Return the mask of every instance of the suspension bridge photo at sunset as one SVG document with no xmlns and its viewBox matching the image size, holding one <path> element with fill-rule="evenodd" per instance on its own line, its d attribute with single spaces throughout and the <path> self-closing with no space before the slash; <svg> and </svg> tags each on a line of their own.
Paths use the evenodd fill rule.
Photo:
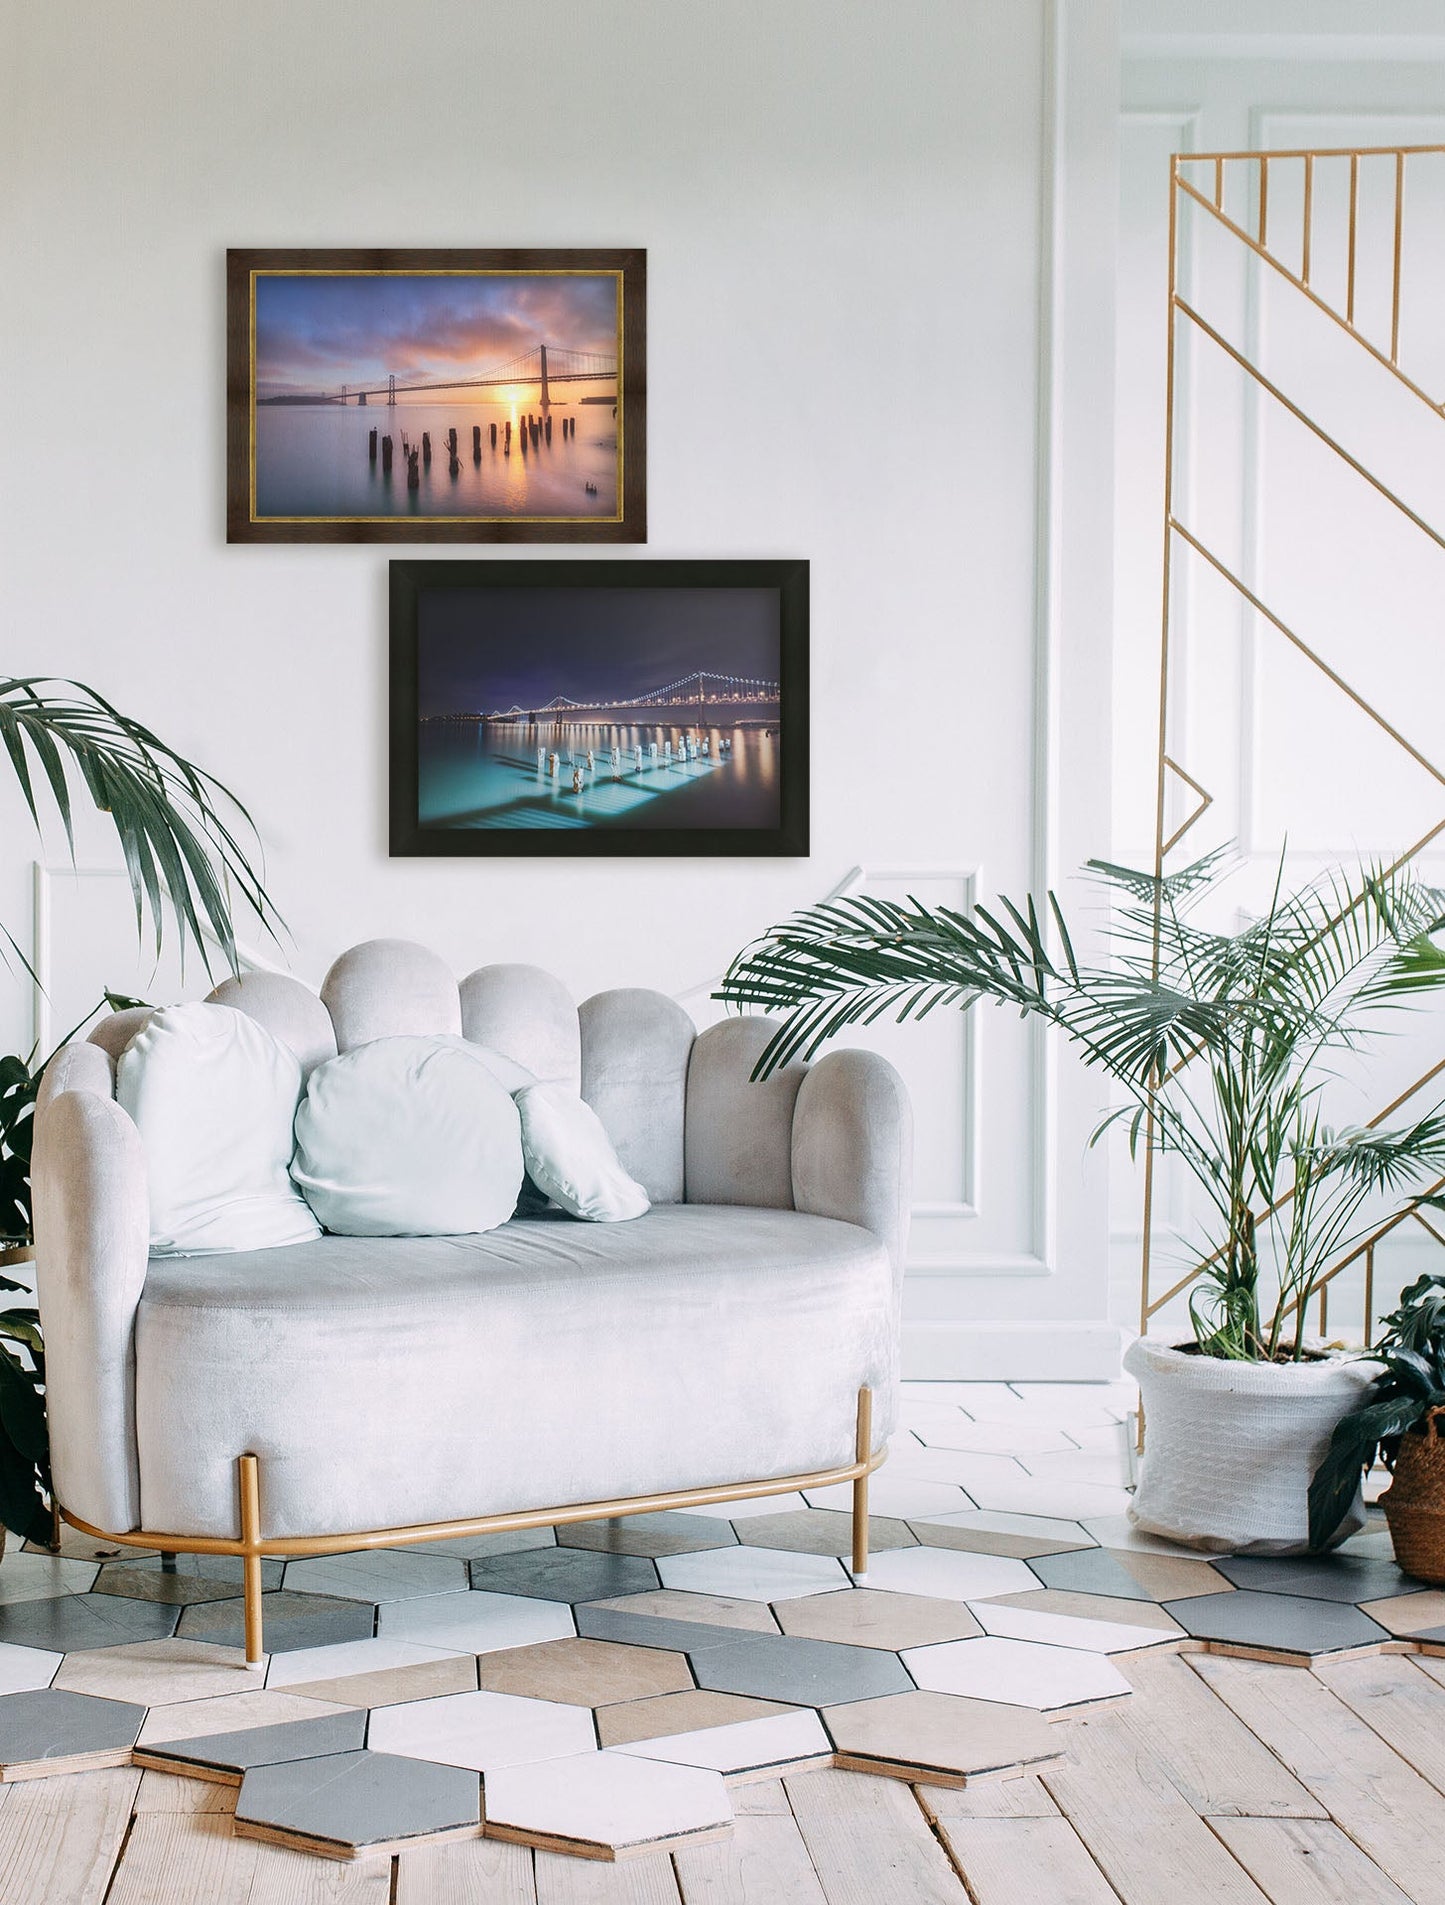
<svg viewBox="0 0 1445 1905">
<path fill-rule="evenodd" d="M 640 540 L 644 538 L 644 253 L 229 253 L 229 536 L 231 540 Z"/>
<path fill-rule="evenodd" d="M 807 834 L 806 564 L 785 562 L 429 564 L 392 563 L 392 852 L 477 853 L 799 852 Z"/>
</svg>

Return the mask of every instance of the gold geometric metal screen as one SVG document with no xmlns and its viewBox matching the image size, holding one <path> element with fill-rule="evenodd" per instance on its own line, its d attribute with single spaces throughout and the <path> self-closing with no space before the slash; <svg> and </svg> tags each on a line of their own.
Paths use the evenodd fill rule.
<svg viewBox="0 0 1445 1905">
<path fill-rule="evenodd" d="M 1445 465 L 1445 389 L 1427 389 L 1428 371 L 1409 360 L 1402 322 L 1402 288 L 1413 242 L 1441 251 L 1445 232 L 1413 232 L 1407 214 L 1411 169 L 1445 157 L 1445 146 L 1176 154 L 1171 161 L 1168 237 L 1169 262 L 1163 553 L 1154 867 L 1156 875 L 1212 804 L 1213 794 L 1169 748 L 1172 626 L 1176 616 L 1175 562 L 1180 550 L 1188 550 L 1268 629 L 1293 650 L 1436 784 L 1445 810 L 1445 771 L 1319 652 L 1306 629 L 1288 623 L 1181 511 L 1176 475 L 1189 425 L 1177 400 L 1181 341 L 1186 335 L 1225 355 L 1266 405 L 1279 407 L 1417 533 L 1445 552 L 1445 535 L 1316 417 L 1242 345 L 1230 340 L 1192 301 L 1181 267 L 1183 214 L 1220 239 L 1246 269 L 1258 271 L 1321 314 L 1390 380 L 1442 424 L 1440 452 Z M 1363 1268 L 1364 1340 L 1370 1342 L 1374 1321 L 1375 1251 L 1383 1239 L 1405 1224 L 1418 1225 L 1443 1244 L 1440 1222 L 1411 1202 L 1331 1267 L 1319 1292 L 1319 1330 L 1328 1329 L 1330 1284 L 1357 1262 Z M 1198 1277 L 1197 1266 L 1162 1289 L 1154 1288 L 1152 1239 L 1155 1202 L 1155 1153 L 1145 1151 L 1140 1331 Z M 1332 182 L 1331 270 L 1323 273 L 1318 187 L 1326 175 Z M 1380 1123 L 1445 1073 L 1442 1059 L 1370 1120 Z M 1445 833 L 1444 811 L 1393 863 L 1402 866 Z M 1168 825 L 1171 786 L 1188 789 L 1191 808 L 1176 825 Z M 1376 229 L 1367 235 L 1361 187 L 1366 171 L 1372 182 L 1371 208 Z M 1427 1196 L 1445 1189 L 1444 1177 L 1418 1195 Z"/>
</svg>

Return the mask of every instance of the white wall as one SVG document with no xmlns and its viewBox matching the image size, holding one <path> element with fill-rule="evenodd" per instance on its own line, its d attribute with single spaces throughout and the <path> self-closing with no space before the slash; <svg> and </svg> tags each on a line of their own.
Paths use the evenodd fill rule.
<svg viewBox="0 0 1445 1905">
<path fill-rule="evenodd" d="M 8 668 L 77 675 L 109 693 L 234 786 L 256 813 L 295 971 L 314 984 L 340 947 L 385 932 L 430 942 L 461 972 L 498 956 L 549 964 L 581 995 L 622 982 L 659 986 L 706 1013 L 706 981 L 757 931 L 859 867 L 881 892 L 1018 891 L 1106 845 L 1111 321 L 1117 26 L 1112 0 L 904 0 L 883 10 L 869 0 L 526 0 L 319 0 L 214 8 L 164 0 L 107 8 L 54 0 L 12 16 L 0 108 L 6 452 L 0 456 L 0 605 Z M 651 555 L 807 554 L 813 562 L 814 849 L 810 862 L 388 862 L 385 849 L 385 550 L 223 544 L 223 262 L 226 245 L 645 245 L 649 252 Z M 1093 1094 L 1012 1026 L 993 1018 L 967 1046 L 957 1026 L 889 1041 L 914 1078 L 925 1133 L 909 1354 L 928 1373 L 1107 1374 L 1102 1178 L 1079 1162 Z M 54 1027 L 101 982 L 164 993 L 169 977 L 136 970 L 117 883 L 48 881 Z M 0 918 L 29 932 L 31 842 L 5 807 Z M 11 1036 L 23 1036 L 20 986 L 9 985 Z"/>
<path fill-rule="evenodd" d="M 1445 143 L 1445 22 L 1438 8 L 1397 0 L 1377 6 L 1129 0 L 1125 10 L 1118 312 L 1114 833 L 1119 857 L 1143 865 L 1152 857 L 1158 668 L 1169 154 Z M 1391 724 L 1445 768 L 1445 683 L 1438 660 L 1445 629 L 1445 554 L 1184 323 L 1177 384 L 1177 510 L 1259 595 Z M 1397 855 L 1445 816 L 1445 789 L 1186 551 L 1175 572 L 1170 751 L 1215 797 L 1190 846 L 1236 843 L 1243 866 L 1229 904 L 1258 904 L 1288 842 L 1287 880 L 1305 879 L 1322 866 Z M 1187 207 L 1181 222 L 1181 291 L 1288 394 L 1437 528 L 1445 531 L 1445 425 L 1274 273 L 1245 263 L 1242 249 Z M 1409 162 L 1402 283 L 1401 365 L 1439 397 L 1445 390 L 1440 311 L 1445 292 L 1445 154 Z M 1332 1100 L 1339 1121 L 1369 1116 L 1440 1057 L 1440 1016 L 1397 1023 Z M 1388 350 L 1394 161 L 1369 161 L 1361 171 L 1357 321 Z M 1343 309 L 1348 161 L 1319 161 L 1315 164 L 1313 278 L 1319 293 Z M 1137 1314 L 1139 1180 L 1124 1169 L 1114 1174 L 1112 1310 L 1123 1321 Z M 1439 1265 L 1438 1247 L 1413 1226 L 1380 1250 L 1376 1313 L 1408 1277 Z M 1295 260 L 1301 235 L 1302 170 L 1276 160 L 1270 175 L 1270 243 Z M 1331 1308 L 1331 1327 L 1357 1333 L 1363 1319 L 1358 1278 Z M 1192 1201 L 1166 1174 L 1161 1210 L 1165 1225 L 1188 1228 Z M 1257 207 L 1231 188 L 1225 208 L 1252 228 Z M 1188 1253 L 1164 1240 L 1160 1286 Z M 1445 885 L 1440 843 L 1421 863 L 1426 877 Z M 1178 787 L 1174 825 L 1193 797 Z"/>
</svg>

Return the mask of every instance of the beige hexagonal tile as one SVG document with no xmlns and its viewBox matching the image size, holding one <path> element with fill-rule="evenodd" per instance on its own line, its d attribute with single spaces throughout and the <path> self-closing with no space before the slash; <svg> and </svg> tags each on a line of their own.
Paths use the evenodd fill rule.
<svg viewBox="0 0 1445 1905">
<path fill-rule="evenodd" d="M 145 1747 L 158 1742 L 180 1741 L 323 1717 L 336 1712 L 338 1703 L 329 1703 L 289 1693 L 258 1691 L 206 1699 L 190 1700 L 152 1707 L 142 1728 L 138 1744 Z"/>
<path fill-rule="evenodd" d="M 574 1638 L 509 1649 L 481 1656 L 478 1666 L 479 1684 L 483 1689 L 580 1706 L 596 1707 L 689 1689 L 695 1684 L 685 1657 L 677 1652 L 586 1638 Z"/>
<path fill-rule="evenodd" d="M 1361 1611 L 1375 1620 L 1393 1635 L 1408 1636 L 1430 1629 L 1445 1626 L 1445 1591 L 1422 1591 L 1361 1603 Z"/>
<path fill-rule="evenodd" d="M 1060 1760 L 1060 1736 L 1038 1713 L 1024 1708 L 936 1692 L 902 1693 L 824 1709 L 822 1716 L 836 1748 L 840 1767 L 956 1788 L 976 1779 L 1036 1769 Z"/>
<path fill-rule="evenodd" d="M 860 1589 L 844 1594 L 826 1594 L 779 1604 L 777 1613 L 785 1634 L 893 1651 L 972 1637 L 984 1630 L 961 1602 L 873 1589 Z"/>
<path fill-rule="evenodd" d="M 667 1851 L 727 1836 L 732 1826 L 732 1806 L 719 1774 L 611 1751 L 500 1770 L 486 1778 L 486 1836 L 597 1858 L 612 1859 L 646 1852 Z"/>
<path fill-rule="evenodd" d="M 316 1700 L 340 1704 L 381 1708 L 404 1702 L 473 1691 L 477 1689 L 477 1656 L 455 1655 L 420 1661 L 414 1664 L 321 1678 L 296 1684 L 292 1691 Z"/>
<path fill-rule="evenodd" d="M 778 1631 L 777 1623 L 766 1603 L 676 1589 L 657 1589 L 595 1602 L 591 1606 L 631 1614 L 738 1628 L 749 1631 L 774 1633 Z"/>
<path fill-rule="evenodd" d="M 201 1641 L 161 1639 L 68 1653 L 53 1683 L 57 1688 L 153 1706 L 260 1690 L 265 1682 L 265 1662 L 248 1668 L 243 1650 Z"/>
<path fill-rule="evenodd" d="M 852 1557 L 852 1515 L 835 1509 L 806 1509 L 787 1513 L 751 1518 L 739 1528 L 740 1540 L 748 1546 L 833 1557 Z M 916 1538 L 906 1522 L 885 1516 L 869 1517 L 869 1541 L 871 1551 L 877 1553 L 916 1545 Z"/>
<path fill-rule="evenodd" d="M 600 1741 L 604 1748 L 629 1744 L 635 1741 L 696 1732 L 712 1727 L 735 1724 L 796 1710 L 786 1704 L 744 1696 L 696 1689 L 610 1705 L 597 1710 L 595 1717 Z"/>
</svg>

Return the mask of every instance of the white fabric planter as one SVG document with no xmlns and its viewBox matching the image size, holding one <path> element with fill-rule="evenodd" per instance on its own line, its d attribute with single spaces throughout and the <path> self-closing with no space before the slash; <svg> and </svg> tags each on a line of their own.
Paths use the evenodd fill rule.
<svg viewBox="0 0 1445 1905">
<path fill-rule="evenodd" d="M 1130 1346 L 1123 1365 L 1139 1381 L 1145 1424 L 1145 1452 L 1129 1519 L 1139 1530 L 1211 1552 L 1267 1555 L 1302 1552 L 1308 1547 L 1308 1488 L 1338 1421 L 1355 1406 L 1381 1367 L 1366 1359 L 1287 1364 L 1246 1363 L 1189 1354 L 1158 1339 L 1141 1337 Z M 1360 1530 L 1367 1520 L 1359 1490 L 1331 1545 Z"/>
</svg>

